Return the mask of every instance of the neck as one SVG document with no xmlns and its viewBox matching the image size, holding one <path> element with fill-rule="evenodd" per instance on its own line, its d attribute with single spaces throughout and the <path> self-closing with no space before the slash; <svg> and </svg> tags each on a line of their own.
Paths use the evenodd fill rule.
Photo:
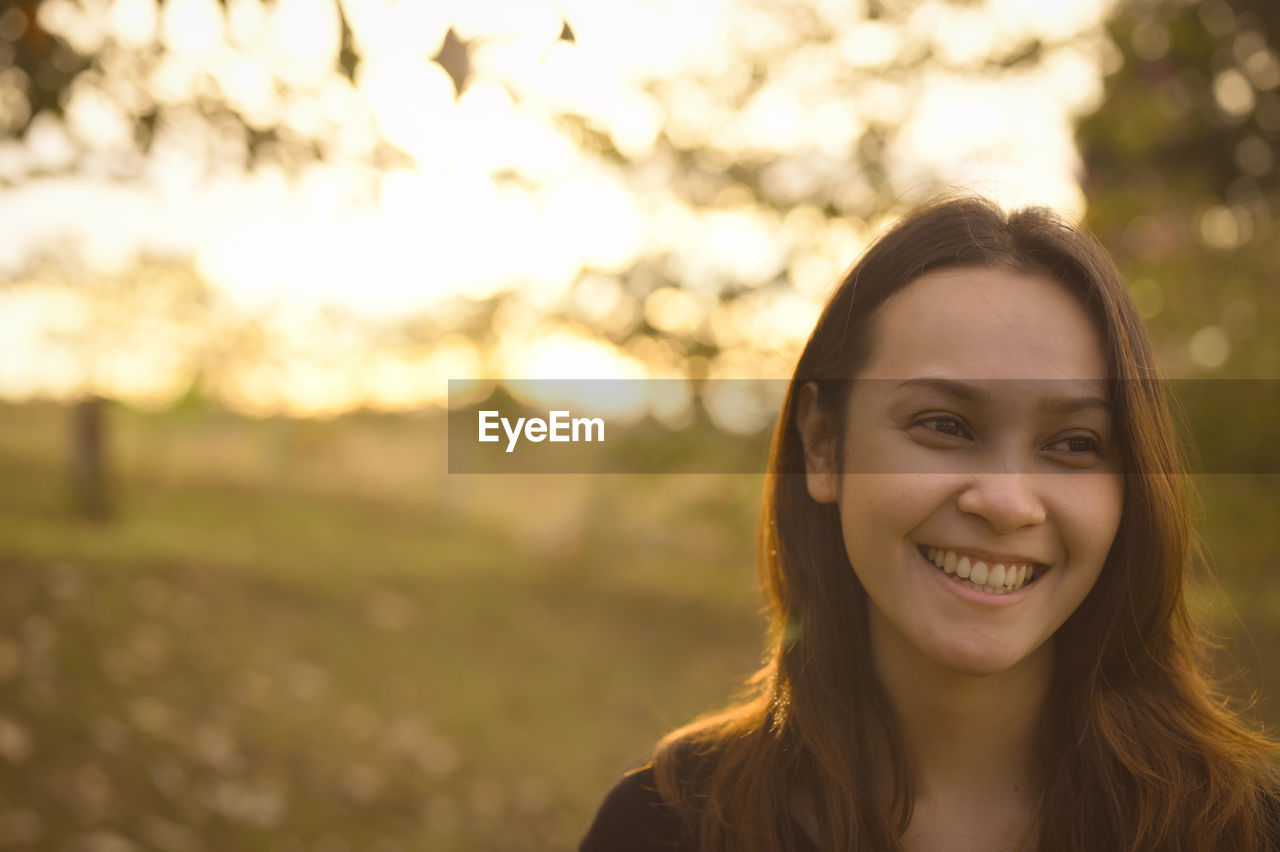
<svg viewBox="0 0 1280 852">
<path fill-rule="evenodd" d="M 1053 647 L 1051 641 L 1009 669 L 989 674 L 954 671 L 924 656 L 872 612 L 871 646 L 876 669 L 904 738 L 919 801 L 965 806 L 996 801 L 1033 806 L 1042 784 L 1038 771 L 1037 736 L 1053 670 Z"/>
</svg>

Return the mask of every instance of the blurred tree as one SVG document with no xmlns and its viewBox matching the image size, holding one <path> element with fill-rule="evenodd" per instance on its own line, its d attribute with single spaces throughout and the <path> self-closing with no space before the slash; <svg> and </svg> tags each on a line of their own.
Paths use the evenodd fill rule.
<svg viewBox="0 0 1280 852">
<path fill-rule="evenodd" d="M 10 0 L 0 15 L 0 93 L 6 108 L 0 114 L 2 134 L 22 138 L 43 119 L 63 119 L 73 98 L 96 92 L 107 94 L 132 125 L 134 140 L 141 154 L 149 153 L 158 126 L 185 115 L 192 105 L 181 98 L 167 98 L 158 92 L 157 78 L 164 75 L 166 57 L 183 51 L 183 37 L 161 33 L 166 8 L 175 5 L 175 0 L 145 0 L 139 3 L 74 2 L 70 0 Z M 217 125 L 229 119 L 243 128 L 249 162 L 267 153 L 289 162 L 326 157 L 333 139 L 324 126 L 309 134 L 279 115 L 267 121 L 244 101 L 207 78 L 199 83 L 198 107 L 206 120 Z M 460 93 L 470 75 L 469 45 L 450 28 L 433 60 L 448 73 Z M 346 15 L 340 3 L 334 5 L 341 39 L 332 70 L 350 82 L 355 80 L 361 59 Z M 97 22 L 86 26 L 86 17 L 108 15 L 129 21 L 108 35 Z M 391 146 L 380 144 L 368 153 L 374 162 L 396 162 L 402 160 Z M 190 24 L 219 30 L 226 25 L 220 16 Z M 222 10 L 248 5 L 230 0 L 216 0 Z M 289 96 L 289 82 L 276 79 L 277 94 Z M 73 170 L 82 162 L 76 159 L 65 164 Z M 199 5 L 185 4 L 198 15 Z"/>
<path fill-rule="evenodd" d="M 154 3 L 73 3 L 66 0 L 15 0 L 0 10 L 0 135 L 22 140 L 35 152 L 23 180 L 52 172 L 105 172 L 117 179 L 135 178 L 146 166 L 159 130 L 166 128 L 190 129 L 193 118 L 207 127 L 226 130 L 242 140 L 243 163 L 224 162 L 236 153 L 237 145 L 208 145 L 204 168 L 213 172 L 231 165 L 248 169 L 261 157 L 291 168 L 333 156 L 330 127 L 318 127 L 309 135 L 279 112 L 270 121 L 206 79 L 198 85 L 197 103 L 162 93 L 165 64 L 181 39 L 160 33 L 165 7 Z M 84 397 L 71 408 L 71 504 L 78 515 L 99 520 L 110 517 L 112 502 L 108 486 L 106 389 L 97 365 L 113 343 L 117 349 L 137 331 L 136 314 L 150 315 L 145 302 L 155 303 L 155 294 L 127 276 L 96 276 L 82 268 L 68 278 L 66 263 L 33 257 L 29 269 L 52 277 L 88 305 L 89 324 L 74 330 L 82 351 Z M 126 123 L 131 143 L 86 131 L 66 133 L 69 106 L 76 100 L 95 102 Z M 461 91 L 468 75 L 467 45 L 450 30 L 436 59 Z M 177 287 L 159 297 L 200 336 L 208 317 L 193 318 L 191 308 L 204 303 L 189 287 Z M 360 63 L 346 17 L 337 6 L 340 41 L 334 71 L 351 81 Z M 371 164 L 399 163 L 404 159 L 391 147 L 379 141 L 366 152 Z M 88 25 L 87 17 L 104 15 L 132 17 L 132 22 L 104 30 L 98 22 Z M 39 153 L 67 145 L 50 144 L 51 138 L 72 143 L 73 153 L 61 156 Z M 149 283 L 156 281 L 144 262 L 130 273 Z M 77 247 L 71 246 L 62 260 L 78 258 Z"/>
<path fill-rule="evenodd" d="M 1084 162 L 1089 225 L 1114 252 L 1169 374 L 1182 379 L 1173 386 L 1193 432 L 1202 473 L 1195 483 L 1206 499 L 1196 518 L 1222 585 L 1202 583 L 1205 575 L 1194 573 L 1196 599 L 1218 632 L 1234 639 L 1224 671 L 1254 670 L 1248 681 L 1272 701 L 1262 706 L 1274 725 L 1276 681 L 1270 656 L 1280 638 L 1277 631 L 1275 565 L 1279 557 L 1273 520 L 1277 512 L 1276 464 L 1277 382 L 1280 372 L 1280 256 L 1275 246 L 1280 220 L 1277 168 L 1280 146 L 1280 18 L 1267 0 L 1147 0 L 1121 4 L 1108 29 L 1121 54 L 1105 84 L 1105 98 L 1097 111 L 1079 124 L 1078 143 Z"/>
<path fill-rule="evenodd" d="M 1088 76 L 1107 46 L 1096 21 L 1063 11 L 1002 17 L 1000 4 L 953 0 L 805 0 L 740 0 L 723 19 L 702 14 L 703 4 L 677 4 L 658 42 L 635 47 L 635 61 L 600 87 L 578 86 L 589 59 L 604 68 L 626 39 L 608 21 L 614 6 L 594 3 L 389 3 L 398 19 L 376 20 L 380 5 L 334 0 L 19 0 L 0 11 L 0 135 L 8 137 L 0 180 L 9 185 L 50 175 L 76 174 L 127 180 L 158 173 L 157 159 L 208 176 L 243 174 L 266 163 L 296 177 L 314 164 L 349 166 L 370 188 L 434 218 L 439 256 L 448 255 L 459 202 L 469 194 L 511 200 L 543 222 L 558 217 L 595 230 L 538 236 L 559 243 L 542 270 L 491 262 L 518 251 L 523 234 L 499 233 L 500 252 L 473 236 L 474 256 L 422 270 L 422 278 L 466 277 L 471 267 L 497 268 L 493 276 L 421 317 L 403 318 L 393 333 L 411 347 L 463 334 L 484 350 L 500 349 L 515 336 L 567 328 L 678 372 L 771 375 L 785 371 L 821 297 L 883 219 L 956 178 L 938 160 L 914 161 L 902 152 L 941 147 L 907 137 L 939 132 L 911 125 L 931 87 L 959 80 L 988 83 L 1015 78 L 1050 85 L 1052 63 Z M 434 97 L 443 69 L 457 102 L 480 90 L 467 108 L 493 120 L 484 138 L 453 138 L 449 110 L 418 108 Z M 445 202 L 426 197 L 440 185 L 412 181 L 457 156 L 459 179 Z M 707 42 L 691 58 L 663 52 L 675 28 Z M 522 149 L 541 147 L 554 158 L 571 149 L 572 167 L 532 168 Z M 407 47 L 385 31 L 418 27 L 425 34 Z M 642 219 L 631 237 L 618 238 L 614 220 Z M 476 204 L 476 229 L 494 228 L 487 208 Z M 376 53 L 386 43 L 400 44 L 393 62 Z M 977 159 L 1001 157 L 1004 147 L 970 152 Z M 1066 112 L 1076 108 L 1073 92 L 1058 93 Z M 636 3 L 631 15 L 657 15 Z M 290 53 L 306 40 L 312 52 Z M 309 37 L 289 42 L 293 29 Z"/>
<path fill-rule="evenodd" d="M 1277 160 L 1280 149 L 1280 20 L 1267 0 L 1149 0 L 1121 4 L 1108 28 L 1122 55 L 1106 81 L 1104 103 L 1078 125 L 1078 142 L 1085 165 L 1084 187 L 1089 201 L 1087 223 L 1115 251 L 1168 369 L 1180 376 L 1275 377 L 1280 374 L 1280 339 L 1271 331 L 1280 319 L 1280 256 L 1274 251 L 1280 206 Z"/>
<path fill-rule="evenodd" d="M 1108 48 L 1100 31 L 1086 25 L 1049 32 L 1003 19 L 993 2 L 787 2 L 758 0 L 731 4 L 736 14 L 716 35 L 733 44 L 731 55 L 721 57 L 709 37 L 704 60 L 680 75 L 650 74 L 641 92 L 618 98 L 615 110 L 592 110 L 589 104 L 557 104 L 556 121 L 582 149 L 593 154 L 645 201 L 659 184 L 672 195 L 651 206 L 675 211 L 649 238 L 650 247 L 623 270 L 585 268 L 569 292 L 549 303 L 545 297 L 504 290 L 482 311 L 461 295 L 442 314 L 466 318 L 468 331 L 487 349 L 500 349 L 503 341 L 530 316 L 590 331 L 638 359 L 667 368 L 668 374 L 781 376 L 788 370 L 824 295 L 883 222 L 957 179 L 944 165 L 911 157 L 925 94 L 934 86 L 1028 80 L 1051 65 L 1090 64 Z M 518 103 L 538 97 L 537 78 L 509 80 L 511 93 Z M 969 156 L 999 160 L 1009 149 L 994 147 Z M 959 129 L 983 119 L 957 114 Z M 503 174 L 501 179 L 537 184 L 525 175 Z M 584 25 L 576 42 L 589 45 L 592 31 Z M 934 148 L 959 150 L 945 134 Z M 489 45 L 475 46 L 483 60 Z"/>
<path fill-rule="evenodd" d="M 29 371 L 45 375 L 55 390 L 79 398 L 69 409 L 70 458 L 69 463 L 71 508 L 78 516 L 99 521 L 112 518 L 116 504 L 110 486 L 109 407 L 116 400 L 155 406 L 155 401 L 176 398 L 205 368 L 205 361 L 222 341 L 239 333 L 244 321 L 227 314 L 211 299 L 206 286 L 187 263 L 150 259 L 112 275 L 90 273 L 74 245 L 44 248 L 31 262 L 29 272 L 9 284 L 25 299 L 27 315 L 51 314 L 29 331 L 39 351 L 10 353 L 9 359 L 26 358 Z M 32 357 L 45 360 L 43 365 L 28 363 Z"/>
<path fill-rule="evenodd" d="M 106 440 L 103 434 L 105 419 L 103 414 L 104 400 L 97 396 L 85 396 L 76 404 L 73 416 L 74 429 L 71 471 L 73 509 L 81 517 L 94 520 L 105 520 L 111 516 L 112 510 L 107 484 L 104 454 Z"/>
<path fill-rule="evenodd" d="M 885 3 L 880 0 L 744 0 L 707 41 L 732 42 L 732 53 L 699 63 L 691 74 L 665 75 L 660 58 L 634 72 L 644 89 L 610 108 L 575 96 L 537 104 L 585 156 L 639 195 L 659 182 L 692 211 L 742 210 L 775 217 L 801 209 L 809 232 L 840 218 L 870 230 L 900 207 L 928 194 L 951 177 L 928 165 L 894 162 L 902 133 L 917 108 L 926 79 L 993 80 L 1036 68 L 1067 53 L 1088 59 L 1102 48 L 1091 23 L 1037 29 L 1035 15 L 1005 26 L 998 10 L 966 0 Z M 344 116 L 345 127 L 315 117 L 307 98 L 330 102 L 354 95 L 372 57 L 347 0 L 264 3 L 249 0 L 20 0 L 0 15 L 0 91 L 6 105 L 3 134 L 27 140 L 68 124 L 74 155 L 40 167 L 47 171 L 106 171 L 121 178 L 138 173 L 162 134 L 191 140 L 208 127 L 205 169 L 246 168 L 264 158 L 294 169 L 309 161 L 360 161 L 376 167 L 408 164 L 440 151 L 418 152 L 404 134 L 359 109 Z M 510 32 L 486 37 L 484 27 L 466 19 L 467 4 L 423 4 L 426 19 L 456 13 L 466 25 L 444 29 L 432 61 L 447 72 L 457 93 L 465 91 L 480 66 L 519 104 L 547 99 L 540 74 L 522 58 Z M 697 272 L 673 262 L 669 237 L 626 273 L 621 295 L 635 321 L 614 323 L 601 333 L 616 342 L 647 335 L 675 343 L 688 354 L 715 354 L 722 346 L 702 323 L 678 332 L 652 320 L 659 313 L 644 303 L 654 289 L 688 286 Z M 328 16 L 334 23 L 333 51 L 316 54 L 328 68 L 252 67 L 263 60 L 247 46 L 273 25 L 325 28 Z M 793 272 L 784 258 L 745 275 L 711 274 L 701 311 L 757 288 L 789 284 Z M 103 134 L 79 127 L 73 117 L 82 103 L 111 111 L 130 127 L 133 149 L 104 146 Z M 565 5 L 584 17 L 591 50 L 607 48 L 598 19 L 609 18 L 608 7 Z M 496 185 L 542 188 L 546 177 L 497 165 L 492 175 Z M 559 5 L 533 1 L 507 9 L 514 19 L 558 14 Z M 565 18 L 555 18 L 551 40 L 581 45 L 583 34 Z M 398 97 L 412 104 L 424 79 L 405 76 Z M 580 320 L 569 305 L 543 305 L 538 310 Z M 701 16 L 694 3 L 680 23 L 694 27 Z M 494 309 L 466 313 L 486 324 Z M 499 303 L 519 288 L 508 286 L 496 295 Z M 841 254 L 832 271 L 839 272 L 851 259 Z M 264 25 L 265 16 L 278 14 L 283 21 Z M 403 25 L 430 27 L 410 16 Z M 793 257 L 813 247 L 789 247 Z"/>
</svg>

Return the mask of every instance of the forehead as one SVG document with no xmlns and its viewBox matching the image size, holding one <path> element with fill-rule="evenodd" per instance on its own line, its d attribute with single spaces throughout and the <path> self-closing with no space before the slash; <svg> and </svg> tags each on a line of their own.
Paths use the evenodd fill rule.
<svg viewBox="0 0 1280 852">
<path fill-rule="evenodd" d="M 890 297 L 880 309 L 873 326 L 875 346 L 867 365 L 858 375 L 863 378 L 910 379 L 928 376 L 974 381 L 993 380 L 1058 380 L 1102 382 L 1109 377 L 1103 340 L 1094 322 L 1079 300 L 1055 279 L 992 267 L 940 269 L 921 276 Z"/>
</svg>

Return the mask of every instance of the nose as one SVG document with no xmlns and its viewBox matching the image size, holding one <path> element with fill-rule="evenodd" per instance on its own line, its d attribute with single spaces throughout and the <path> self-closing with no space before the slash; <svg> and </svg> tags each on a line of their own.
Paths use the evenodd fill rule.
<svg viewBox="0 0 1280 852">
<path fill-rule="evenodd" d="M 1043 523 L 1046 519 L 1045 506 L 1034 490 L 1031 477 L 1021 473 L 983 473 L 975 476 L 958 496 L 957 505 L 962 512 L 985 519 L 996 533 L 1005 534 Z"/>
</svg>

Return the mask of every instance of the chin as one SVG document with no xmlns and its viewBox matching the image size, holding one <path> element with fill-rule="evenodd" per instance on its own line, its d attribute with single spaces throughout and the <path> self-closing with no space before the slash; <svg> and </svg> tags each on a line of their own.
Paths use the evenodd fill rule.
<svg viewBox="0 0 1280 852">
<path fill-rule="evenodd" d="M 941 647 L 932 656 L 938 665 L 955 673 L 972 676 L 989 676 L 1010 670 L 1027 658 L 1028 654 L 1011 653 L 1007 650 L 973 646 L 955 647 Z"/>
</svg>

